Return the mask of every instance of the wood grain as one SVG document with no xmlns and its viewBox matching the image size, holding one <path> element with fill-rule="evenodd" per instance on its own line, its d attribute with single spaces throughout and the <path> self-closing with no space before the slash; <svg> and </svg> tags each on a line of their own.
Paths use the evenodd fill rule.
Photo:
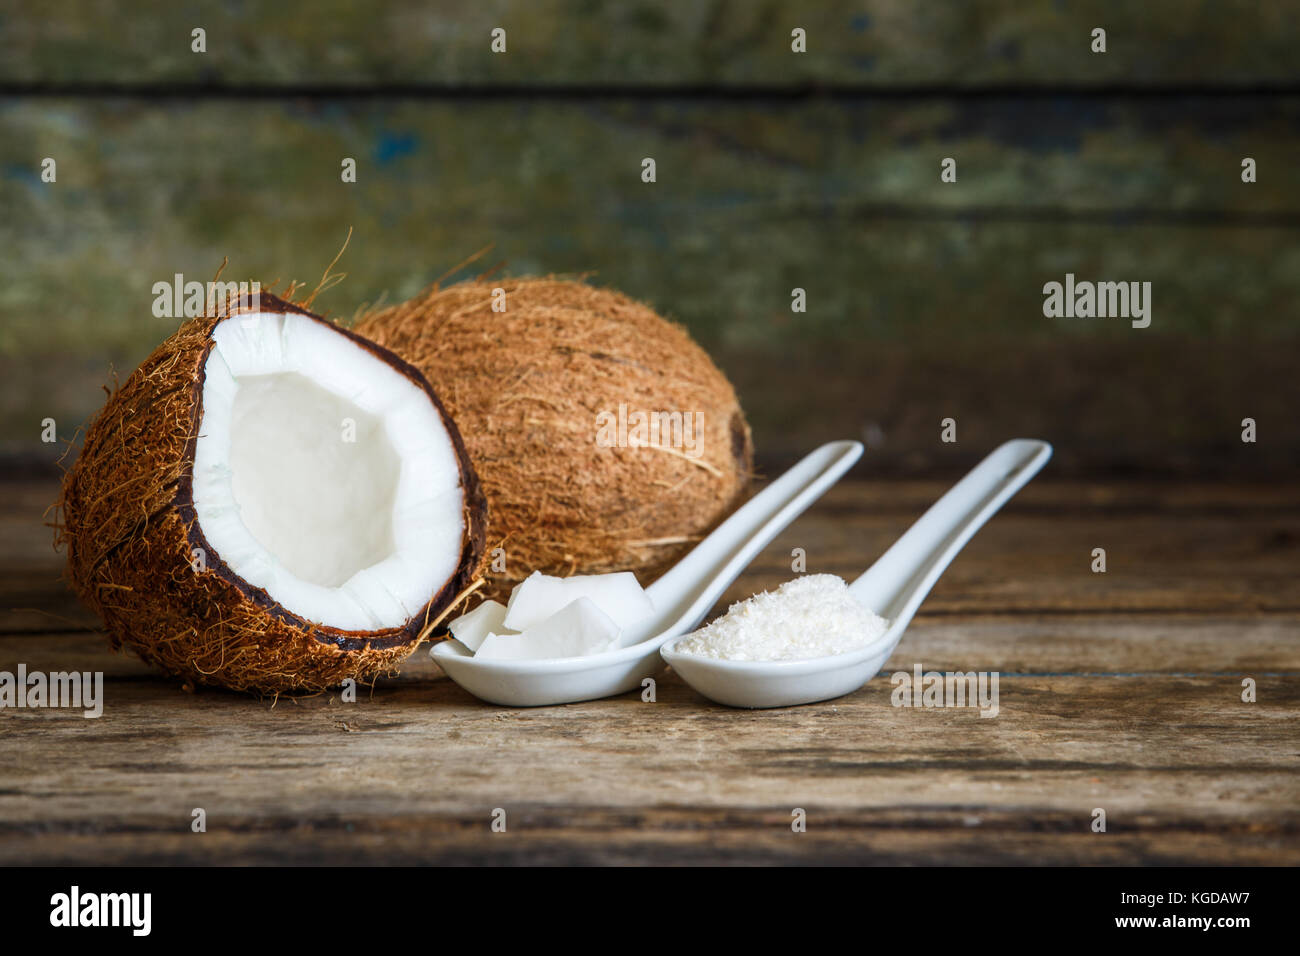
<svg viewBox="0 0 1300 956">
<path fill-rule="evenodd" d="M 535 0 L 526 4 L 489 0 L 444 0 L 433 7 L 414 0 L 387 0 L 359 7 L 341 0 L 278 3 L 267 0 L 206 7 L 165 6 L 132 13 L 86 0 L 61 3 L 57 20 L 39 0 L 10 2 L 0 40 L 0 82 L 187 84 L 201 87 L 322 84 L 349 86 L 628 84 L 868 84 L 880 88 L 929 84 L 976 88 L 990 84 L 1154 85 L 1176 83 L 1234 85 L 1296 81 L 1292 38 L 1298 26 L 1295 5 L 1238 0 L 1192 5 L 1173 0 L 1118 5 L 1100 0 L 1025 5 L 1015 0 L 981 0 L 960 4 L 898 0 L 801 4 L 792 0 L 626 3 L 603 0 Z M 1091 54 L 1091 30 L 1099 25 L 1108 29 L 1109 53 Z M 490 30 L 507 28 L 507 54 L 490 53 Z M 191 29 L 207 29 L 207 54 L 190 52 Z M 807 30 L 807 54 L 790 53 L 792 28 Z"/>
<path fill-rule="evenodd" d="M 1235 477 L 1300 474 L 1295 302 L 1300 300 L 1300 271 L 1285 250 L 1300 220 L 1300 189 L 1283 171 L 1300 148 L 1300 97 L 1087 102 L 1061 100 L 734 102 L 323 101 L 183 102 L 18 99 L 0 113 L 0 169 L 12 241 L 0 266 L 0 452 L 49 463 L 63 449 L 39 442 L 42 420 L 54 417 L 65 439 L 98 407 L 114 370 L 125 376 L 179 321 L 153 316 L 153 284 L 182 275 L 205 282 L 230 255 L 226 278 L 314 281 L 353 230 L 341 267 L 350 277 L 318 304 L 344 319 L 368 301 L 403 299 L 485 244 L 510 272 L 594 272 L 593 280 L 625 290 L 687 325 L 735 380 L 762 453 L 797 454 L 792 436 L 808 441 L 879 432 L 882 463 L 902 475 L 943 471 L 937 421 L 952 414 L 975 449 L 1013 433 L 1042 435 L 1061 446 L 1060 464 L 1082 474 L 1135 468 L 1196 474 L 1209 465 Z M 1152 327 L 1135 331 L 1124 320 L 1052 320 L 1042 316 L 1042 284 L 1067 274 L 1152 282 Z M 1260 162 L 1260 182 L 1242 185 L 1238 165 L 1245 154 Z M 41 184 L 36 170 L 45 155 L 59 160 L 59 182 Z M 1260 441 L 1245 448 L 1238 438 L 1243 417 L 1259 422 Z M 958 157 L 959 183 L 939 183 L 938 161 Z M 358 158 L 358 183 L 339 181 L 343 156 Z M 659 182 L 640 183 L 640 160 L 656 157 Z M 807 291 L 808 312 L 790 313 L 791 289 Z"/>
<path fill-rule="evenodd" d="M 424 654 L 350 705 L 334 694 L 275 702 L 204 689 L 191 693 L 129 656 L 110 654 L 99 634 L 9 612 L 0 628 L 0 670 L 103 670 L 106 708 L 98 721 L 62 710 L 0 712 L 0 863 L 741 863 L 1272 864 L 1300 862 L 1300 605 L 1294 581 L 1300 514 L 1289 486 L 1038 481 L 1006 508 L 954 563 L 881 675 L 856 693 L 832 702 L 776 711 L 739 712 L 708 703 L 667 672 L 659 677 L 653 704 L 635 695 L 556 708 L 505 710 L 481 703 L 451 683 Z M 854 480 L 842 483 L 766 551 L 727 595 L 735 598 L 787 578 L 789 547 L 806 546 L 811 569 L 853 573 L 925 507 L 941 484 Z M 26 603 L 74 617 L 38 519 L 48 484 L 9 483 L 0 604 Z M 985 720 L 975 710 L 892 708 L 890 672 L 926 669 L 999 671 L 999 715 Z M 1085 545 L 1100 536 L 1116 556 L 1106 576 L 1088 572 Z M 208 811 L 208 833 L 188 831 L 194 807 Z M 498 806 L 507 813 L 507 832 L 491 833 L 490 816 Z M 795 807 L 808 811 L 807 833 L 789 831 Z M 1088 829 L 1097 806 L 1107 811 L 1107 833 Z M 1257 703 L 1240 700 L 1245 677 L 1257 682 Z"/>
<path fill-rule="evenodd" d="M 1069 614 L 1090 613 L 1264 615 L 1300 613 L 1300 508 L 1289 485 L 1114 481 L 1054 481 L 1047 478 L 1030 485 L 959 556 L 935 588 L 923 611 L 928 615 Z M 870 481 L 868 464 L 827 494 L 819 504 L 773 542 L 725 594 L 718 607 L 790 578 L 792 549 L 804 548 L 808 570 L 850 576 L 861 572 L 947 488 L 942 481 Z M 0 633 L 41 633 L 95 626 L 93 618 L 69 600 L 44 510 L 58 493 L 50 481 L 0 483 L 11 505 L 0 519 L 0 560 L 11 568 L 0 585 Z M 1091 572 L 1093 548 L 1106 548 L 1108 571 L 1102 575 Z"/>
<path fill-rule="evenodd" d="M 1296 756 L 1279 750 L 1299 705 L 1294 679 L 1260 678 L 1261 704 L 1241 704 L 1234 679 L 1146 675 L 1130 677 L 1005 677 L 1000 716 L 983 721 L 973 712 L 891 709 L 885 677 L 840 702 L 776 712 L 738 713 L 703 702 L 671 676 L 662 680 L 654 705 L 632 698 L 517 713 L 485 707 L 443 679 L 390 686 L 354 706 L 329 698 L 271 705 L 212 693 L 185 696 L 152 680 L 112 681 L 104 718 L 14 711 L 5 741 L 8 778 L 1 803 L 6 861 L 50 859 L 91 848 L 84 835 L 108 835 L 90 859 L 156 861 L 169 843 L 188 859 L 232 862 L 261 858 L 286 835 L 296 861 L 322 861 L 340 853 L 357 862 L 382 862 L 383 848 L 365 844 L 386 834 L 405 845 L 390 861 L 453 861 L 472 850 L 519 861 L 540 836 L 565 845 L 569 862 L 633 856 L 662 837 L 661 860 L 689 842 L 686 861 L 716 852 L 709 839 L 717 829 L 757 839 L 749 850 L 730 840 L 737 858 L 796 860 L 825 852 L 827 842 L 789 840 L 790 809 L 803 806 L 842 846 L 831 858 L 865 858 L 880 848 L 922 862 L 1014 859 L 1028 850 L 1047 851 L 1049 833 L 1067 838 L 1050 860 L 1169 862 L 1193 858 L 1197 844 L 1213 848 L 1201 861 L 1251 861 L 1268 857 L 1258 845 L 1232 849 L 1235 834 L 1250 834 L 1295 861 Z M 523 844 L 491 834 L 487 823 L 494 808 L 504 807 Z M 1087 831 L 1096 806 L 1105 807 L 1119 846 Z M 210 832 L 202 838 L 185 833 L 193 806 L 208 811 Z"/>
</svg>

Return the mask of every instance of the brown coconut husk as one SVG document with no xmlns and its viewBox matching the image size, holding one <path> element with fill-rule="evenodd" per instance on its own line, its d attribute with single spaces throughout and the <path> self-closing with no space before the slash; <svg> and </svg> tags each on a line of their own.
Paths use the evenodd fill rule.
<svg viewBox="0 0 1300 956">
<path fill-rule="evenodd" d="M 155 350 L 115 392 L 89 426 L 80 455 L 64 478 L 55 543 L 67 550 L 67 576 L 81 599 L 103 619 L 114 649 L 126 647 L 162 670 L 192 682 L 269 694 L 320 691 L 350 678 L 370 684 L 412 653 L 431 628 L 474 583 L 481 569 L 485 540 L 484 496 L 457 430 L 424 376 L 392 353 L 296 305 L 262 291 L 258 311 L 300 313 L 332 327 L 423 386 L 443 416 L 460 458 L 466 532 L 458 573 L 405 626 L 372 632 L 343 631 L 304 620 L 234 573 L 206 541 L 192 505 L 191 478 L 201 412 L 204 365 L 213 344 L 211 333 L 221 319 L 253 310 L 248 298 L 234 298 L 210 316 L 189 320 Z M 192 569 L 194 549 L 204 549 L 206 572 Z"/>
<path fill-rule="evenodd" d="M 731 384 L 685 330 L 623 294 L 574 281 L 549 277 L 469 281 L 443 288 L 436 285 L 410 301 L 362 315 L 355 329 L 409 360 L 429 378 L 459 426 L 489 502 L 489 544 L 505 547 L 505 573 L 492 570 L 483 595 L 503 599 L 510 587 L 533 571 L 561 575 L 634 569 L 647 580 L 679 558 L 744 497 L 752 475 L 752 437 Z M 604 411 L 616 413 L 621 402 L 631 410 L 704 412 L 703 453 L 694 461 L 672 447 L 599 447 L 595 416 Z M 506 312 L 492 312 L 493 288 L 505 289 Z"/>
</svg>

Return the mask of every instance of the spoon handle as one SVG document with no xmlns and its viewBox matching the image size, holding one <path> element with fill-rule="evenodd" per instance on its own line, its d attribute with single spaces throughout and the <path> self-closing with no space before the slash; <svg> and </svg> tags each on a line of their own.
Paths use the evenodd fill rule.
<svg viewBox="0 0 1300 956">
<path fill-rule="evenodd" d="M 832 486 L 862 454 L 863 446 L 857 441 L 835 441 L 817 448 L 738 509 L 676 565 L 646 589 L 663 627 L 692 627 L 700 621 L 735 578 L 773 538 Z"/>
<path fill-rule="evenodd" d="M 1050 444 L 1039 440 L 1016 439 L 999 446 L 924 513 L 876 562 L 849 587 L 852 594 L 863 605 L 890 620 L 891 630 L 896 632 L 899 625 L 905 626 L 953 558 L 986 521 L 1040 470 L 1053 453 Z"/>
</svg>

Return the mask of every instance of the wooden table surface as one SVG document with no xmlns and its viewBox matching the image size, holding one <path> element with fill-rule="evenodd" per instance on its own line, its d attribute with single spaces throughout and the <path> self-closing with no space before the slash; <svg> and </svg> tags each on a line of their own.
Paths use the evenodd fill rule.
<svg viewBox="0 0 1300 956">
<path fill-rule="evenodd" d="M 273 702 L 206 689 L 191 693 L 128 656 L 114 655 L 64 587 L 41 513 L 55 495 L 51 481 L 0 482 L 0 670 L 103 670 L 106 702 L 100 720 L 61 710 L 6 710 L 0 719 L 0 863 L 727 863 L 1292 864 L 1300 862 L 1300 580 L 1300 505 L 1292 488 L 1275 485 L 1057 481 L 1048 475 L 1021 493 L 960 555 L 921 610 L 882 676 L 839 701 L 751 713 L 711 705 L 667 672 L 652 704 L 635 695 L 560 707 L 511 711 L 482 703 L 449 682 L 421 652 L 402 673 L 349 705 L 335 694 Z M 730 601 L 788 578 L 791 548 L 807 550 L 808 570 L 852 574 L 872 560 L 945 486 L 937 482 L 876 482 L 858 478 L 841 484 L 773 544 L 727 594 Z M 976 710 L 892 708 L 888 673 L 924 669 L 999 671 L 1000 714 L 983 720 Z M 1107 549 L 1107 573 L 1089 570 L 1096 547 Z M 807 811 L 807 832 L 791 832 L 792 809 Z M 1258 702 L 1241 701 L 1244 677 L 1256 681 Z M 207 833 L 191 832 L 193 809 L 206 811 Z M 1106 833 L 1092 832 L 1095 807 L 1106 810 Z M 496 808 L 505 809 L 506 832 L 490 829 Z"/>
</svg>

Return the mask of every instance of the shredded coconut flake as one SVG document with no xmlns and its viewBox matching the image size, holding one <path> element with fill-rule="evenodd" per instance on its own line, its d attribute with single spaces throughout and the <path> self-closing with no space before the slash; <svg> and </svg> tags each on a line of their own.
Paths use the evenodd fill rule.
<svg viewBox="0 0 1300 956">
<path fill-rule="evenodd" d="M 888 628 L 888 622 L 859 603 L 850 593 L 844 579 L 832 574 L 813 574 L 797 578 L 770 592 L 765 591 L 731 606 L 726 614 L 676 644 L 678 652 L 718 659 L 750 661 L 800 660 L 845 653 L 865 646 L 883 636 Z"/>
</svg>

